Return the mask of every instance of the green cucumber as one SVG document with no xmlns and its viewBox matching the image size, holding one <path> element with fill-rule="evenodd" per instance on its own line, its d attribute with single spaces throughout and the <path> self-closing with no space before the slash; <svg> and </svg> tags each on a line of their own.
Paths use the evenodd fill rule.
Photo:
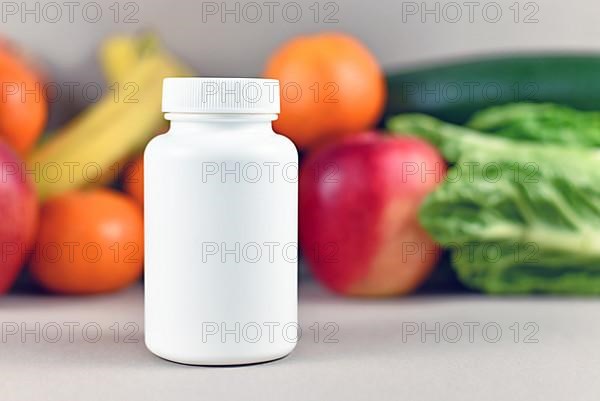
<svg viewBox="0 0 600 401">
<path fill-rule="evenodd" d="M 414 112 L 425 113 L 450 122 L 462 124 L 475 112 L 486 107 L 520 101 L 557 103 L 583 110 L 600 110 L 600 54 L 572 55 L 541 55 L 507 55 L 434 66 L 426 68 L 389 73 L 387 77 L 388 99 L 385 116 L 391 116 L 399 113 Z"/>
</svg>

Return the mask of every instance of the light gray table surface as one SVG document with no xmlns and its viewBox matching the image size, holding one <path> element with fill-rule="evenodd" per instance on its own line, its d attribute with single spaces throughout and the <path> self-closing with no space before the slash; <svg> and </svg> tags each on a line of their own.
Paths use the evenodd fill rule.
<svg viewBox="0 0 600 401">
<path fill-rule="evenodd" d="M 116 294 L 86 298 L 31 295 L 9 295 L 0 299 L 0 399 L 8 401 L 25 400 L 217 400 L 221 399 L 268 400 L 529 400 L 600 400 L 600 299 L 539 297 L 502 298 L 477 295 L 423 295 L 383 300 L 346 299 L 332 295 L 311 283 L 301 287 L 300 316 L 302 337 L 295 351 L 288 357 L 271 363 L 240 367 L 212 368 L 180 365 L 160 359 L 147 351 L 143 342 L 143 291 L 140 285 Z"/>
</svg>

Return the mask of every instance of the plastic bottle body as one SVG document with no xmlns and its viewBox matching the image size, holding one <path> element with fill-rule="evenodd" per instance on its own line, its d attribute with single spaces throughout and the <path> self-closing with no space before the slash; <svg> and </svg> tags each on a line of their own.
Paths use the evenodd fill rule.
<svg viewBox="0 0 600 401">
<path fill-rule="evenodd" d="M 270 115 L 167 114 L 172 120 L 170 131 L 153 139 L 146 149 L 144 159 L 145 194 L 145 335 L 147 348 L 165 359 L 188 364 L 217 365 L 247 364 L 272 360 L 287 355 L 295 346 L 298 333 L 297 314 L 297 184 L 298 162 L 296 149 L 288 139 L 272 132 Z"/>
</svg>

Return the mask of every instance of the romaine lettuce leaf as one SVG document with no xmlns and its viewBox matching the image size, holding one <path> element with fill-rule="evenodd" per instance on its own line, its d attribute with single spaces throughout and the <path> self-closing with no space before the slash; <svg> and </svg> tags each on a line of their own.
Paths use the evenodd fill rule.
<svg viewBox="0 0 600 401">
<path fill-rule="evenodd" d="M 444 123 L 424 115 L 403 115 L 390 119 L 387 127 L 393 131 L 421 136 L 435 144 L 453 165 L 449 170 L 445 182 L 426 199 L 420 211 L 420 222 L 433 238 L 452 252 L 453 265 L 463 283 L 473 288 L 495 293 L 518 293 L 543 292 L 581 294 L 600 293 L 600 154 L 597 150 L 527 142 L 483 135 L 469 129 Z"/>
<path fill-rule="evenodd" d="M 491 107 L 475 113 L 467 124 L 470 128 L 486 133 L 509 138 L 547 143 L 557 143 L 571 146 L 594 147 L 600 146 L 600 112 L 592 111 L 580 111 L 564 106 L 548 103 L 515 103 Z"/>
</svg>

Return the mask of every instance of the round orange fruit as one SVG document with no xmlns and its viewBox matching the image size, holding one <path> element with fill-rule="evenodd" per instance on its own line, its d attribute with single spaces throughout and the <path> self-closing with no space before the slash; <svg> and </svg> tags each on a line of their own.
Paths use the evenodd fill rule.
<svg viewBox="0 0 600 401">
<path fill-rule="evenodd" d="M 339 33 L 325 33 L 312 36 L 299 37 L 286 43 L 271 56 L 264 72 L 265 77 L 280 80 L 281 109 L 280 118 L 273 123 L 276 131 L 289 137 L 299 147 L 311 146 L 339 136 L 357 133 L 372 127 L 380 118 L 386 98 L 386 89 L 384 75 L 374 56 L 359 41 L 348 35 Z"/>
<path fill-rule="evenodd" d="M 54 292 L 69 294 L 89 294 L 113 291 L 125 287 L 139 278 L 142 271 L 143 257 L 143 219 L 141 207 L 128 196 L 110 189 L 96 189 L 87 191 L 73 191 L 50 199 L 41 207 L 39 228 L 36 244 L 35 252 L 30 261 L 31 274 L 45 288 Z"/>
<path fill-rule="evenodd" d="M 0 79 L 3 84 L 0 90 L 0 135 L 22 158 L 32 149 L 45 127 L 48 115 L 48 105 L 44 93 L 43 83 L 34 69 L 20 56 L 4 45 L 0 45 Z"/>
</svg>

